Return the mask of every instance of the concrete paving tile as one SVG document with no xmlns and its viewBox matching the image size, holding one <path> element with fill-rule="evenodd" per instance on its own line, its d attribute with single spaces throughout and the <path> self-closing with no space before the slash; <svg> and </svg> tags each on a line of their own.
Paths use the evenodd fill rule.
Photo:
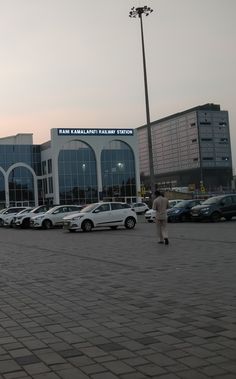
<svg viewBox="0 0 236 379">
<path fill-rule="evenodd" d="M 20 371 L 4 374 L 4 379 L 28 379 L 32 377 L 30 376 L 28 376 L 25 371 L 21 370 L 23 371 Z M 0 376 L 0 378 L 3 378 L 3 376 Z"/>
<path fill-rule="evenodd" d="M 119 379 L 119 377 L 110 372 L 103 372 L 105 373 L 100 373 L 92 375 L 91 374 L 91 379 Z"/>
<path fill-rule="evenodd" d="M 8 360 L 1 361 L 0 364 L 0 374 L 4 374 L 16 371 L 20 371 L 21 369 L 21 368 L 15 361 L 11 359 L 6 359 Z"/>
<path fill-rule="evenodd" d="M 104 362 L 103 365 L 112 372 L 118 375 L 126 373 L 133 372 L 134 370 L 134 368 L 119 360 L 116 361 Z"/>
<path fill-rule="evenodd" d="M 219 376 L 217 375 L 221 375 L 226 374 L 226 371 L 218 366 L 214 365 L 211 365 L 204 367 L 198 370 L 200 371 L 204 374 L 210 377 L 214 377 L 212 378 Z"/>
<path fill-rule="evenodd" d="M 138 371 L 148 376 L 148 377 L 153 376 L 151 377 L 155 376 L 158 377 L 159 375 L 167 373 L 168 372 L 164 369 L 154 364 L 145 364 L 147 365 L 142 365 L 136 368 L 137 370 Z"/>
<path fill-rule="evenodd" d="M 145 379 L 147 378 L 146 375 L 145 375 L 141 373 L 135 372 L 133 373 L 125 374 L 120 376 L 121 379 Z"/>
<path fill-rule="evenodd" d="M 216 376 L 220 379 L 234 379 L 236 346 L 235 299 L 236 288 L 234 247 L 236 240 L 234 223 L 204 224 L 191 223 L 168 225 L 174 244 L 168 247 L 168 255 L 156 250 L 156 237 L 151 225 L 144 223 L 138 224 L 132 235 L 121 230 L 111 234 L 100 231 L 95 233 L 70 236 L 59 230 L 51 230 L 47 235 L 42 231 L 0 230 L 1 249 L 0 254 L 0 265 L 4 263 L 5 270 L 0 275 L 5 287 L 0 293 L 0 336 L 2 343 L 0 349 L 0 363 L 8 361 L 25 363 L 24 368 L 2 374 L 3 377 L 23 372 L 23 378 L 54 379 L 55 375 L 62 379 L 61 373 L 71 379 L 71 375 L 99 379 L 140 379 L 149 377 L 168 378 L 172 377 L 202 379 Z M 118 374 L 112 370 L 112 365 L 118 361 L 134 370 Z M 26 369 L 33 365 L 32 361 L 35 356 L 39 358 L 42 372 L 27 373 Z M 214 242 L 210 239 L 213 234 L 224 236 L 235 243 L 227 244 L 222 241 Z M 102 367 L 104 372 L 88 373 Z M 83 248 L 83 252 L 78 248 L 78 238 Z"/>
<path fill-rule="evenodd" d="M 178 372 L 178 374 L 179 378 L 184 379 L 188 379 L 192 378 L 197 379 L 209 379 L 209 376 L 207 376 L 203 374 L 196 370 L 185 370 L 187 371 Z"/>
<path fill-rule="evenodd" d="M 40 362 L 38 363 L 28 364 L 24 366 L 25 371 L 30 375 L 40 374 L 45 373 L 51 371 L 49 367 L 47 367 L 44 363 Z"/>
<path fill-rule="evenodd" d="M 71 368 L 73 369 L 63 370 L 59 371 L 58 374 L 62 379 L 89 379 L 89 377 L 80 370 L 76 368 Z"/>
<path fill-rule="evenodd" d="M 16 357 L 15 360 L 20 366 L 24 366 L 30 364 L 32 364 L 40 362 L 40 359 L 34 355 L 27 355 L 29 356 Z"/>
<path fill-rule="evenodd" d="M 45 373 L 37 375 L 33 375 L 33 379 L 60 379 L 60 376 L 55 373 L 51 372 L 47 373 Z"/>
</svg>

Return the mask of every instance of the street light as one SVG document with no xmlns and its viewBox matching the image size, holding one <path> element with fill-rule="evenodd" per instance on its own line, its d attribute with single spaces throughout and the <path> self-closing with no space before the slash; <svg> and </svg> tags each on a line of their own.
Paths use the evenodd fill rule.
<svg viewBox="0 0 236 379">
<path fill-rule="evenodd" d="M 130 18 L 134 18 L 139 17 L 140 20 L 141 32 L 142 49 L 143 63 L 144 82 L 145 94 L 146 112 L 147 128 L 148 144 L 149 160 L 150 180 L 152 195 L 154 194 L 155 186 L 154 184 L 155 180 L 154 171 L 152 141 L 151 130 L 150 119 L 149 102 L 148 91 L 147 76 L 146 63 L 145 52 L 144 39 L 143 28 L 142 15 L 148 16 L 149 14 L 153 12 L 153 11 L 154 10 L 149 7 L 146 6 L 142 7 L 132 7 L 130 13 L 129 11 L 129 16 Z"/>
</svg>

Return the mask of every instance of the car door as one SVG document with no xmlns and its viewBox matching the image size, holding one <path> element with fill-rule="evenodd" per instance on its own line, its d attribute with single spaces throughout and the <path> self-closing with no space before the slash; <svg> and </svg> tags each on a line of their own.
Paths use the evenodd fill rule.
<svg viewBox="0 0 236 379">
<path fill-rule="evenodd" d="M 51 215 L 53 225 L 58 225 L 62 224 L 62 220 L 68 213 L 68 207 L 66 206 L 61 206 L 61 207 L 56 209 Z"/>
<path fill-rule="evenodd" d="M 231 196 L 232 200 L 232 215 L 231 213 L 232 217 L 235 217 L 236 215 L 236 195 L 233 195 Z"/>
<path fill-rule="evenodd" d="M 227 196 L 223 198 L 222 199 L 220 202 L 220 210 L 223 216 L 223 217 L 232 216 L 233 212 L 232 205 L 232 200 L 231 196 Z"/>
<path fill-rule="evenodd" d="M 110 208 L 110 203 L 106 203 L 98 206 L 93 212 L 93 218 L 94 226 L 100 227 L 103 226 L 107 226 L 111 225 L 112 221 L 111 209 Z"/>
<path fill-rule="evenodd" d="M 122 203 L 117 203 L 113 202 L 115 203 L 111 203 L 111 222 L 115 225 L 123 224 L 123 221 L 125 217 L 126 212 L 127 214 L 127 209 L 131 209 L 129 208 L 125 208 Z"/>
</svg>

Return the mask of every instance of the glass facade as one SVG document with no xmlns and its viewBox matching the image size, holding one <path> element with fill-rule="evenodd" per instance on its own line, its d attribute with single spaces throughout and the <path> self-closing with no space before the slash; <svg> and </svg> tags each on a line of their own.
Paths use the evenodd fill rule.
<svg viewBox="0 0 236 379">
<path fill-rule="evenodd" d="M 5 202 L 5 183 L 3 174 L 0 170 L 0 204 L 4 204 Z"/>
<path fill-rule="evenodd" d="M 6 172 L 10 166 L 16 163 L 21 162 L 26 164 L 30 166 L 35 171 L 36 175 L 41 175 L 41 171 L 40 167 L 41 163 L 40 146 L 38 145 L 0 145 L 0 167 L 2 167 Z"/>
<path fill-rule="evenodd" d="M 59 135 L 59 129 L 51 129 L 51 140 L 41 145 L 33 145 L 32 134 L 24 133 L 0 139 L 0 208 L 11 206 L 35 206 L 43 204 L 55 205 L 60 204 L 88 204 L 109 198 L 124 201 L 136 201 L 137 189 L 140 183 L 136 165 L 137 136 L 133 132 L 121 129 L 106 129 L 93 129 L 91 134 L 91 129 L 65 129 L 65 135 Z M 81 131 L 81 136 L 77 135 Z"/>
<path fill-rule="evenodd" d="M 185 186 L 192 186 L 193 183 L 196 188 L 201 188 L 201 183 L 204 183 L 204 187 L 213 191 L 217 191 L 219 187 L 226 188 L 230 188 L 230 184 L 232 176 L 232 162 L 229 124 L 227 111 L 221 111 L 219 105 L 211 104 L 206 104 L 167 117 L 151 123 L 152 133 L 153 158 L 155 179 L 156 185 L 160 187 Z M 148 149 L 145 138 L 145 126 L 138 129 L 139 154 L 141 173 L 141 181 L 148 185 L 150 181 L 148 170 L 146 166 Z M 215 179 L 218 175 L 219 179 Z"/>
<path fill-rule="evenodd" d="M 34 183 L 33 176 L 30 170 L 25 167 L 19 165 L 23 163 L 34 169 L 35 175 L 41 175 L 41 158 L 40 145 L 30 145 L 24 144 L 20 145 L 16 144 L 0 144 L 0 166 L 5 173 L 10 169 L 12 165 L 17 164 L 20 166 L 10 171 L 8 178 L 6 179 L 9 192 L 9 205 L 13 206 L 18 205 L 33 205 L 35 201 L 34 194 Z M 4 175 L 1 171 L 0 176 L 0 201 L 1 207 L 6 206 L 5 180 Z"/>
<path fill-rule="evenodd" d="M 29 205 L 34 204 L 35 201 L 34 196 L 34 185 L 33 176 L 31 172 L 27 168 L 23 167 L 17 167 L 10 172 L 8 183 L 9 189 L 9 201 L 11 206 L 15 206 L 16 203 L 21 203 L 21 205 Z"/>
<path fill-rule="evenodd" d="M 80 141 L 71 141 L 66 144 L 59 154 L 58 163 L 59 188 L 60 198 L 60 204 L 89 204 L 98 200 L 97 172 L 95 154 L 91 147 Z"/>
<path fill-rule="evenodd" d="M 104 147 L 101 156 L 101 168 L 102 174 L 103 198 L 120 197 L 125 197 L 136 196 L 135 164 L 134 156 L 133 152 L 129 146 L 125 143 L 121 141 L 111 141 L 108 146 Z"/>
</svg>

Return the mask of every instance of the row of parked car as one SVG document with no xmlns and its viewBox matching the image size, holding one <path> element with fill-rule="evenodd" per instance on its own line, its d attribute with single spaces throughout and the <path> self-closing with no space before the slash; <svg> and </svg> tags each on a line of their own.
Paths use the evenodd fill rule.
<svg viewBox="0 0 236 379">
<path fill-rule="evenodd" d="M 38 228 L 49 229 L 60 225 L 70 232 L 73 232 L 81 230 L 85 232 L 91 231 L 93 228 L 104 227 L 115 229 L 120 226 L 130 229 L 135 227 L 137 220 L 137 214 L 141 214 L 145 213 L 145 217 L 148 222 L 155 221 L 156 212 L 152 210 L 144 203 L 129 204 L 120 202 L 98 202 L 86 206 L 80 205 L 61 205 L 55 206 L 49 209 L 45 204 L 34 208 L 30 207 L 10 207 L 0 211 L 0 226 L 27 228 L 31 227 L 36 229 Z M 167 212 L 169 222 L 195 220 L 202 220 L 219 221 L 222 217 L 230 221 L 232 217 L 236 217 L 236 194 L 229 194 L 212 197 L 204 201 L 198 199 L 184 200 L 178 199 L 169 201 L 170 207 Z"/>
<path fill-rule="evenodd" d="M 229 221 L 234 217 L 236 217 L 236 194 L 226 194 L 228 195 L 213 196 L 204 201 L 200 199 L 182 200 L 176 200 L 176 204 L 172 206 L 171 201 L 170 202 L 170 207 L 167 211 L 168 222 L 185 221 L 193 220 L 198 221 L 202 221 L 206 220 L 215 222 L 223 218 Z M 149 210 L 145 213 L 145 217 L 148 222 L 154 222 L 155 220 L 156 212 L 153 210 Z"/>
<path fill-rule="evenodd" d="M 128 229 L 132 229 L 135 227 L 137 220 L 137 216 L 135 211 L 129 204 L 118 202 L 100 202 L 98 203 L 94 203 L 87 206 L 77 205 L 60 205 L 49 209 L 44 205 L 33 208 L 31 207 L 11 207 L 0 211 L 0 226 L 16 227 L 27 228 L 31 227 L 36 229 L 38 228 L 49 229 L 58 226 L 62 226 L 70 232 L 74 232 L 80 230 L 86 232 L 90 231 L 94 228 L 101 227 L 108 227 L 115 230 L 118 226 L 122 226 Z"/>
</svg>

